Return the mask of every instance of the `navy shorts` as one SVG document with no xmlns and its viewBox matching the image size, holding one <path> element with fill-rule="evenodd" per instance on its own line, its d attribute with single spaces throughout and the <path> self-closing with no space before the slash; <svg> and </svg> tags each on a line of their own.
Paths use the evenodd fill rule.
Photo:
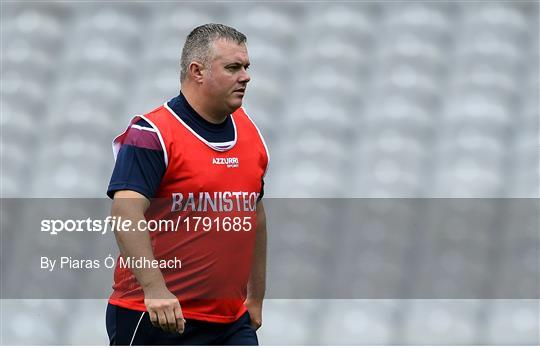
<svg viewBox="0 0 540 348">
<path fill-rule="evenodd" d="M 106 323 L 107 331 L 111 345 L 258 345 L 258 341 L 256 333 L 250 324 L 251 320 L 248 311 L 236 321 L 228 324 L 214 323 L 188 319 L 186 320 L 185 329 L 183 334 L 167 332 L 153 326 L 151 323 L 148 313 L 127 309 L 114 305 L 108 304 L 106 315 Z"/>
</svg>

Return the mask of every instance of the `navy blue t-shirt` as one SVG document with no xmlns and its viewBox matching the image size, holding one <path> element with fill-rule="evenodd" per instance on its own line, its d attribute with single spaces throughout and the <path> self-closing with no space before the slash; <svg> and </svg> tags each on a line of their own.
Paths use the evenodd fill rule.
<svg viewBox="0 0 540 348">
<path fill-rule="evenodd" d="M 153 198 L 159 186 L 166 169 L 163 150 L 155 129 L 146 121 L 142 119 L 131 126 L 117 156 L 115 165 L 106 194 L 112 199 L 116 191 L 123 190 L 132 190 L 142 194 L 149 199 Z M 221 124 L 215 124 L 207 121 L 203 118 L 191 107 L 182 93 L 170 100 L 167 104 L 193 131 L 210 143 L 221 143 L 234 141 L 235 135 L 234 126 L 230 115 Z M 264 181 L 262 180 L 259 200 L 264 196 Z"/>
</svg>

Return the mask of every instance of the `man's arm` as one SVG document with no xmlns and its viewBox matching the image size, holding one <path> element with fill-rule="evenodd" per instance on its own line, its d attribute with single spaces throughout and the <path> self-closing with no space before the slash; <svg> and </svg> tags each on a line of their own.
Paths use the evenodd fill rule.
<svg viewBox="0 0 540 348">
<path fill-rule="evenodd" d="M 247 288 L 247 297 L 245 304 L 251 317 L 251 323 L 254 328 L 257 329 L 262 325 L 262 306 L 266 288 L 266 257 L 267 241 L 266 218 L 264 207 L 262 201 L 257 202 L 257 223 L 254 252 L 251 272 Z"/>
<path fill-rule="evenodd" d="M 111 211 L 112 217 L 121 217 L 122 221 L 131 220 L 130 230 L 126 231 L 118 230 L 114 232 L 122 257 L 143 258 L 152 261 L 154 256 L 148 231 L 142 231 L 138 229 L 138 222 L 145 219 L 144 213 L 151 202 L 146 197 L 137 192 L 129 190 L 120 190 L 115 193 Z M 130 268 L 144 291 L 145 303 L 154 326 L 158 326 L 165 330 L 182 333 L 184 329 L 184 321 L 178 298 L 167 289 L 161 270 L 157 268 Z M 135 230 L 131 231 L 132 226 Z"/>
</svg>

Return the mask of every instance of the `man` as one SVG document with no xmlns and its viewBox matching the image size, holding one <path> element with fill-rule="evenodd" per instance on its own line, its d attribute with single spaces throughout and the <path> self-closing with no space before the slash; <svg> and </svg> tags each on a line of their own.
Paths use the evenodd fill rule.
<svg viewBox="0 0 540 348">
<path fill-rule="evenodd" d="M 181 56 L 181 94 L 146 115 L 136 116 L 126 131 L 113 141 L 116 162 L 107 194 L 113 199 L 112 216 L 132 222 L 133 230 L 116 228 L 115 233 L 120 252 L 115 272 L 113 290 L 107 310 L 107 328 L 111 345 L 159 345 L 163 344 L 188 345 L 258 345 L 255 330 L 262 325 L 262 304 L 265 290 L 266 246 L 266 219 L 262 201 L 264 178 L 269 159 L 266 146 L 257 128 L 241 106 L 246 87 L 250 79 L 248 72 L 249 62 L 245 35 L 230 27 L 218 24 L 207 24 L 196 28 L 188 35 Z M 154 232 L 140 222 L 172 221 L 176 223 L 174 230 L 161 228 Z M 136 268 L 135 260 L 141 261 Z"/>
</svg>

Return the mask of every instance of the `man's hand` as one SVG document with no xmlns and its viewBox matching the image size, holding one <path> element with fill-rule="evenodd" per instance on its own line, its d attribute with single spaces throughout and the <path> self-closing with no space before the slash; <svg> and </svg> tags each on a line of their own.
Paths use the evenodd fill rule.
<svg viewBox="0 0 540 348">
<path fill-rule="evenodd" d="M 251 324 L 254 329 L 254 330 L 258 330 L 262 325 L 262 301 L 258 301 L 246 300 L 244 304 L 248 310 L 249 314 L 251 318 Z"/>
<path fill-rule="evenodd" d="M 148 311 L 152 324 L 156 327 L 158 327 L 165 331 L 172 332 L 177 332 L 181 334 L 184 332 L 185 324 L 180 304 L 176 296 L 169 291 L 165 286 L 154 288 L 144 288 L 145 297 L 144 301 Z"/>
</svg>

